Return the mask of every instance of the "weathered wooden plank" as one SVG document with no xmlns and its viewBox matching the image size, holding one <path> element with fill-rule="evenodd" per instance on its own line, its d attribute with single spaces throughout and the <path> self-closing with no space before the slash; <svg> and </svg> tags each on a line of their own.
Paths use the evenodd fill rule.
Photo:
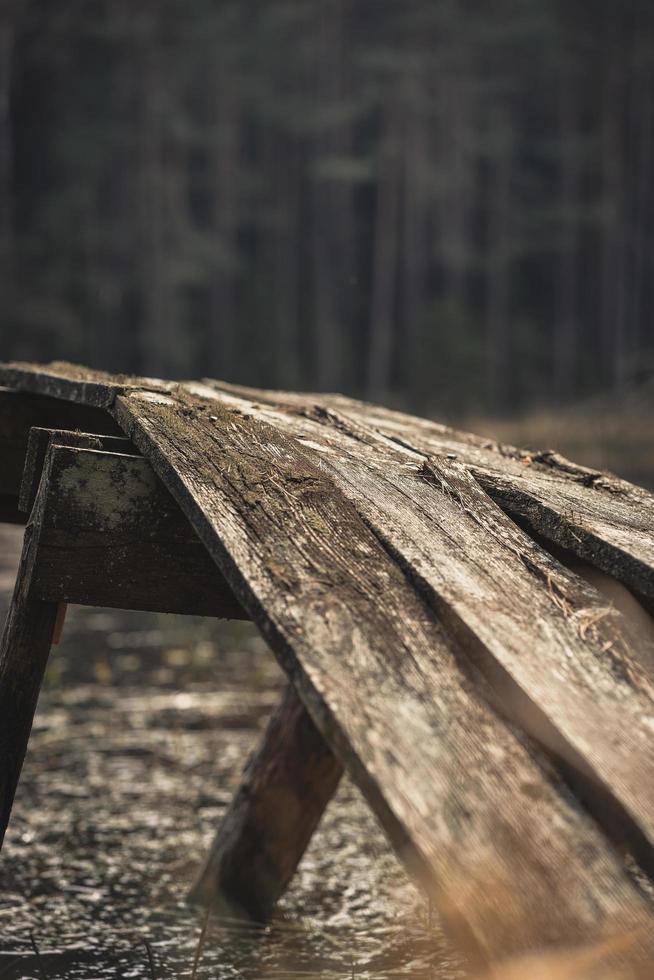
<svg viewBox="0 0 654 980">
<path fill-rule="evenodd" d="M 455 646 L 386 549 L 327 475 L 309 460 L 294 439 L 233 406 L 198 401 L 182 390 L 166 393 L 132 390 L 103 394 L 125 431 L 152 463 L 193 523 L 237 594 L 271 643 L 322 734 L 359 783 L 406 865 L 438 899 L 465 880 L 480 900 L 465 912 L 472 932 L 490 953 L 510 953 L 591 935 L 608 922 L 639 920 L 642 904 L 602 835 L 546 769 L 481 700 L 460 667 Z M 482 902 L 490 880 L 504 887 L 507 899 L 499 906 L 492 893 Z"/>
<path fill-rule="evenodd" d="M 348 431 L 340 418 L 322 414 L 270 411 L 242 398 L 231 402 L 236 408 L 286 429 L 313 453 L 433 605 L 464 654 L 483 672 L 498 707 L 554 754 L 613 835 L 628 842 L 649 869 L 654 870 L 654 648 L 648 636 L 632 631 L 630 624 L 605 598 L 546 554 L 503 514 L 458 462 L 441 456 L 410 464 L 392 447 L 369 433 Z"/>
<path fill-rule="evenodd" d="M 502 909 L 502 925 L 487 907 L 469 912 L 484 945 L 518 949 L 587 931 L 598 910 L 622 888 L 616 878 L 607 891 L 605 872 L 585 859 L 589 852 L 611 864 L 609 851 L 596 831 L 549 783 L 521 745 L 468 687 L 444 634 L 374 535 L 365 528 L 352 506 L 296 448 L 275 429 L 222 407 L 137 393 L 118 399 L 117 417 L 164 478 L 276 652 L 323 735 L 359 783 L 407 866 L 438 896 L 456 881 L 487 879 L 490 864 L 500 878 L 510 881 L 520 909 Z M 580 833 L 594 835 L 590 850 L 578 851 Z M 571 897 L 571 906 L 562 913 L 560 892 Z M 538 817 L 534 818 L 532 793 L 539 799 Z"/>
<path fill-rule="evenodd" d="M 149 463 L 142 457 L 55 445 L 50 448 L 44 477 L 47 484 L 40 509 L 38 548 L 31 581 L 31 595 L 39 600 L 239 619 L 248 617 L 175 502 L 153 472 Z"/>
<path fill-rule="evenodd" d="M 503 510 L 532 533 L 542 536 L 623 583 L 638 596 L 650 611 L 654 611 L 654 497 L 649 492 L 612 475 L 580 466 L 551 451 L 525 451 L 444 426 L 438 423 L 338 395 L 301 395 L 244 388 L 219 382 L 207 381 L 218 389 L 262 403 L 287 407 L 300 414 L 322 412 L 348 431 L 361 433 L 364 440 L 370 432 L 387 439 L 410 458 L 453 455 L 470 470 L 481 485 Z"/>
<path fill-rule="evenodd" d="M 20 362 L 0 366 L 0 383 L 10 390 L 24 392 L 40 396 L 46 395 L 51 401 L 77 403 L 84 410 L 91 410 L 95 418 L 102 418 L 103 412 L 94 412 L 93 409 L 110 410 L 118 394 L 140 390 L 174 392 L 178 387 L 177 383 L 157 379 L 129 377 L 121 375 L 114 375 L 65 362 L 53 362 L 47 365 L 42 365 L 35 371 L 36 365 Z M 64 429 L 75 428 L 75 424 L 42 419 L 31 424 Z M 81 427 L 85 431 L 96 432 L 95 426 L 91 422 Z M 113 428 L 108 434 L 121 434 Z M 69 407 L 69 417 L 74 410 Z"/>
<path fill-rule="evenodd" d="M 206 862 L 191 892 L 190 900 L 215 906 L 223 913 L 233 917 L 267 921 L 295 871 L 310 839 L 336 789 L 342 773 L 342 766 L 325 743 L 293 688 L 289 686 L 279 706 L 270 720 L 259 747 L 248 763 L 240 786 L 222 822 Z"/>
<path fill-rule="evenodd" d="M 377 429 L 380 433 L 428 456 L 455 453 L 460 461 L 468 466 L 481 485 L 505 511 L 533 532 L 541 535 L 623 583 L 637 595 L 650 611 L 654 611 L 654 497 L 646 491 L 612 475 L 580 466 L 551 451 L 527 451 L 458 433 L 442 433 L 435 423 L 422 424 L 417 418 L 409 424 L 410 416 L 397 419 L 393 412 L 365 412 L 359 407 L 354 417 Z"/>
</svg>

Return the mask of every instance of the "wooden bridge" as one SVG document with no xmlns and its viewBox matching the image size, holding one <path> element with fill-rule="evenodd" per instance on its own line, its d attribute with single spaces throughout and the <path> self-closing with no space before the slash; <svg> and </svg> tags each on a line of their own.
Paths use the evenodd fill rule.
<svg viewBox="0 0 654 980">
<path fill-rule="evenodd" d="M 195 899 L 265 920 L 291 877 L 344 768 L 361 789 L 403 863 L 451 924 L 464 923 L 470 939 L 488 958 L 585 940 L 648 922 L 651 910 L 639 874 L 654 875 L 654 647 L 648 614 L 654 612 L 654 497 L 612 476 L 576 465 L 551 452 L 528 453 L 352 399 L 244 389 L 213 381 L 181 384 L 110 376 L 65 364 L 0 367 L 1 518 L 27 522 L 22 559 L 0 653 L 0 811 L 3 834 L 7 825 L 50 645 L 60 630 L 66 602 L 253 619 L 289 677 L 289 686 L 252 760 L 192 892 Z M 615 604 L 604 594 L 609 587 L 623 594 Z"/>
</svg>

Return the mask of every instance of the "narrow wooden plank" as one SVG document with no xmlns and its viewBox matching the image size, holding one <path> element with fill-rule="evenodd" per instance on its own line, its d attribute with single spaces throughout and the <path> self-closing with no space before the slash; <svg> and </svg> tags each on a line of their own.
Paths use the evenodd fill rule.
<svg viewBox="0 0 654 980">
<path fill-rule="evenodd" d="M 479 900 L 464 911 L 472 932 L 491 957 L 593 936 L 605 925 L 639 921 L 644 907 L 602 834 L 566 794 L 555 777 L 482 701 L 459 666 L 457 650 L 396 562 L 328 476 L 284 432 L 232 406 L 202 401 L 179 389 L 170 394 L 133 390 L 104 396 L 127 434 L 152 463 L 192 522 L 241 600 L 268 639 L 323 736 L 360 785 L 406 865 L 438 901 L 465 881 Z M 492 880 L 507 898 L 500 904 L 488 886 Z M 56 382 L 65 393 L 65 378 Z"/>
<path fill-rule="evenodd" d="M 249 618 L 175 502 L 142 457 L 55 445 L 50 447 L 44 474 L 44 497 L 40 505 L 38 550 L 31 581 L 32 596 L 45 601 L 240 619 Z"/>
<path fill-rule="evenodd" d="M 258 748 L 248 763 L 240 786 L 222 822 L 206 862 L 190 894 L 191 901 L 211 905 L 230 917 L 267 921 L 293 875 L 329 801 L 335 792 L 343 770 L 341 765 L 326 744 L 293 688 L 289 686 L 269 723 Z"/>
<path fill-rule="evenodd" d="M 114 375 L 65 362 L 55 362 L 39 366 L 22 362 L 0 365 L 0 383 L 10 390 L 24 392 L 40 396 L 46 395 L 50 401 L 71 402 L 83 406 L 85 416 L 90 408 L 95 418 L 102 418 L 103 412 L 93 410 L 110 410 L 118 394 L 140 390 L 174 392 L 179 385 L 175 382 L 164 381 L 159 379 L 129 377 L 122 375 Z M 56 428 L 74 428 L 75 425 L 43 419 L 32 424 Z M 79 427 L 92 432 L 97 430 L 91 423 Z M 106 434 L 121 434 L 114 429 Z M 69 418 L 74 409 L 68 407 Z"/>
<path fill-rule="evenodd" d="M 480 484 L 502 509 L 532 533 L 543 537 L 626 585 L 650 611 L 654 613 L 654 495 L 610 474 L 580 466 L 551 451 L 529 451 L 506 445 L 407 414 L 337 395 L 302 395 L 245 388 L 208 380 L 209 386 L 262 403 L 283 406 L 299 414 L 323 414 L 347 431 L 361 434 L 364 439 L 372 432 L 388 440 L 409 458 L 452 455 L 470 470 Z"/>
</svg>

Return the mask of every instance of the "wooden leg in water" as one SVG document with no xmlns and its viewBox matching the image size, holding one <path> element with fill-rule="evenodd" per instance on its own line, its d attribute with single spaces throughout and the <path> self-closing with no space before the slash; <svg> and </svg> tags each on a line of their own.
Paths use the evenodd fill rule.
<svg viewBox="0 0 654 980">
<path fill-rule="evenodd" d="M 47 662 L 57 614 L 57 604 L 30 599 L 29 586 L 31 577 L 30 562 L 26 555 L 29 549 L 28 539 L 31 531 L 28 527 L 19 574 L 2 636 L 0 648 L 0 847 L 4 838 L 27 746 L 40 689 Z"/>
<path fill-rule="evenodd" d="M 293 688 L 289 686 L 269 723 L 260 745 L 246 767 L 242 782 L 222 822 L 206 862 L 189 896 L 190 901 L 216 906 L 223 914 L 262 922 L 269 919 L 276 903 L 286 888 L 327 805 L 336 790 L 343 770 L 311 720 Z"/>
</svg>

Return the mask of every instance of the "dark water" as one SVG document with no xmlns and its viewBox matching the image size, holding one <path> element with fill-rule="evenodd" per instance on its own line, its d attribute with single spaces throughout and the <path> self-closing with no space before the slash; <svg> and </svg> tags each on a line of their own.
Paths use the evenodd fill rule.
<svg viewBox="0 0 654 980">
<path fill-rule="evenodd" d="M 0 864 L 0 979 L 191 977 L 204 915 L 186 905 L 185 895 L 244 766 L 284 682 L 270 654 L 250 624 L 219 624 L 204 620 L 78 608 L 69 610 L 63 643 L 54 650 Z M 414 980 L 449 980 L 460 973 L 435 923 L 429 923 L 424 901 L 407 880 L 357 790 L 346 780 L 331 804 L 274 923 L 267 930 L 245 929 L 229 922 L 209 920 L 197 970 L 197 978 L 373 978 L 410 977 Z M 12 588 L 20 531 L 0 526 L 0 598 L 2 615 Z"/>
</svg>

